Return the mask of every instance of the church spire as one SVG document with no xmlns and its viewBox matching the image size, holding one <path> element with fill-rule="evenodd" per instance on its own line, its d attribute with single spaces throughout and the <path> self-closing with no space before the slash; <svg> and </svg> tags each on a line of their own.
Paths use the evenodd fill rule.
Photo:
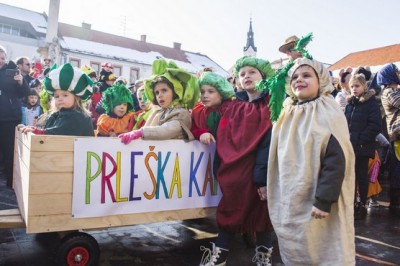
<svg viewBox="0 0 400 266">
<path fill-rule="evenodd" d="M 254 35 L 252 27 L 252 20 L 250 17 L 250 23 L 249 30 L 247 34 L 247 41 L 246 45 L 243 49 L 244 55 L 246 55 L 256 57 L 257 48 L 254 43 Z"/>
</svg>

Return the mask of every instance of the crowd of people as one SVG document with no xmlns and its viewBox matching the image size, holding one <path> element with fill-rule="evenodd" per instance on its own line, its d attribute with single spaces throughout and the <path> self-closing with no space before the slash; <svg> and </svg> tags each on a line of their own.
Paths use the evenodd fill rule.
<svg viewBox="0 0 400 266">
<path fill-rule="evenodd" d="M 51 66 L 48 59 L 40 68 L 37 63 L 34 68 L 26 56 L 8 62 L 6 50 L 0 46 L 0 149 L 8 185 L 12 186 L 14 136 L 15 128 L 24 133 L 108 137 L 117 137 L 126 145 L 137 139 L 166 140 L 170 139 L 197 140 L 206 145 L 216 143 L 216 148 L 213 170 L 222 190 L 222 197 L 217 208 L 216 219 L 219 231 L 216 241 L 208 247 L 200 247 L 204 253 L 200 266 L 226 265 L 234 236 L 238 233 L 254 236 L 255 254 L 252 260 L 258 266 L 271 265 L 273 231 L 277 234 L 281 258 L 286 265 L 355 265 L 354 219 L 365 219 L 368 205 L 380 191 L 378 176 L 380 167 L 385 161 L 390 179 L 390 210 L 400 218 L 400 106 L 399 71 L 394 64 L 387 64 L 373 76 L 368 67 L 348 68 L 339 72 L 339 84 L 333 84 L 331 73 L 308 53 L 306 46 L 313 36 L 309 35 L 300 39 L 295 36 L 290 36 L 278 50 L 288 56 L 288 63 L 280 70 L 274 71 L 267 60 L 246 56 L 236 60 L 233 76 L 224 77 L 207 68 L 195 76 L 178 67 L 174 62 L 158 59 L 152 63 L 152 76 L 129 84 L 125 78 L 114 76 L 112 63 L 104 63 L 99 75 L 89 66 L 75 67 L 69 64 Z"/>
</svg>

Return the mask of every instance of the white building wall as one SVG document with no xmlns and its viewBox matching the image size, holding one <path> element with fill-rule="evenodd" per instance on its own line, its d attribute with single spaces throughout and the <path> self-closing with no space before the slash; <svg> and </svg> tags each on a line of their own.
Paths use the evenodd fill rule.
<svg viewBox="0 0 400 266">
<path fill-rule="evenodd" d="M 38 41 L 33 39 L 22 38 L 20 37 L 18 41 L 18 42 L 13 39 L 10 38 L 10 35 L 2 34 L 0 34 L 0 45 L 6 48 L 7 54 L 7 59 L 15 61 L 16 58 L 23 56 L 25 56 L 31 59 L 38 58 L 39 60 L 40 56 L 37 50 L 39 46 L 38 45 Z M 2 36 L 2 35 L 6 35 L 8 37 L 7 40 Z M 23 39 L 27 39 L 28 40 L 23 40 Z"/>
</svg>

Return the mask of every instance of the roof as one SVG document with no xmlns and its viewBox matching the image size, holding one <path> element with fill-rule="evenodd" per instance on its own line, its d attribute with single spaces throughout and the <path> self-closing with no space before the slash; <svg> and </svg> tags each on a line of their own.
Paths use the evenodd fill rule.
<svg viewBox="0 0 400 266">
<path fill-rule="evenodd" d="M 0 3 L 1 6 L 0 11 L 0 16 L 11 18 L 18 20 L 22 20 L 27 22 L 31 24 L 32 26 L 37 32 L 46 34 L 47 30 L 47 18 L 45 14 L 39 13 L 29 10 L 12 6 L 5 4 Z"/>
<path fill-rule="evenodd" d="M 183 50 L 179 48 L 168 47 L 143 41 L 98 31 L 87 28 L 75 26 L 63 23 L 59 23 L 58 34 L 61 38 L 61 48 L 74 52 L 109 58 L 113 58 L 117 60 L 123 60 L 151 65 L 155 59 L 162 57 L 168 60 L 172 60 L 176 62 L 178 66 L 192 73 L 196 73 L 205 67 L 210 67 L 216 72 L 222 75 L 228 75 L 225 70 L 207 56 L 199 53 L 194 53 Z"/>
<path fill-rule="evenodd" d="M 333 71 L 350 66 L 350 67 L 367 66 L 381 66 L 389 63 L 400 62 L 400 44 L 392 45 L 373 49 L 361 51 L 349 54 L 329 67 L 329 70 Z"/>
</svg>

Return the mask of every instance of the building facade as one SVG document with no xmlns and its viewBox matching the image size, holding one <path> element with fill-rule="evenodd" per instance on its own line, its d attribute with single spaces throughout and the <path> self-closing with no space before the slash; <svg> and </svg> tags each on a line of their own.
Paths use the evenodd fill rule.
<svg viewBox="0 0 400 266">
<path fill-rule="evenodd" d="M 53 63 L 62 64 L 69 62 L 75 66 L 79 67 L 87 65 L 99 72 L 103 62 L 111 62 L 114 66 L 114 72 L 116 76 L 122 76 L 131 82 L 150 76 L 152 62 L 159 58 L 175 61 L 178 66 L 193 74 L 197 73 L 207 67 L 211 68 L 220 75 L 227 76 L 228 72 L 206 55 L 183 50 L 180 43 L 173 43 L 172 47 L 164 46 L 147 42 L 145 34 L 139 40 L 111 34 L 91 29 L 91 25 L 87 23 L 82 23 L 81 27 L 58 22 L 60 0 L 50 0 L 49 15 L 28 10 L 0 3 L 0 44 L 6 48 L 8 59 L 15 59 L 20 56 L 27 56 L 33 61 L 42 61 L 46 58 L 50 58 Z"/>
</svg>

